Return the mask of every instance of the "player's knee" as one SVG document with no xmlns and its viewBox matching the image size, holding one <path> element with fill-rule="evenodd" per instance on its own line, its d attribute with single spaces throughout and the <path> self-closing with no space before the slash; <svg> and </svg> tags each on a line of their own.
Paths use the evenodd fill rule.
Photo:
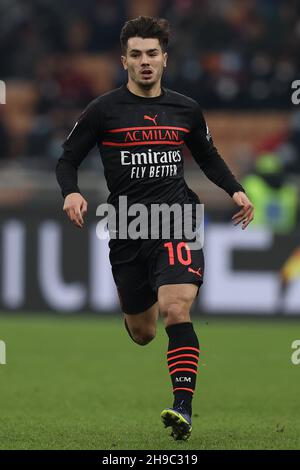
<svg viewBox="0 0 300 470">
<path fill-rule="evenodd" d="M 131 337 L 135 343 L 142 346 L 146 345 L 152 341 L 155 337 L 156 332 L 155 328 L 151 328 L 143 329 L 138 327 L 134 327 L 130 329 L 131 335 Z"/>
<path fill-rule="evenodd" d="M 163 302 L 160 307 L 160 311 L 165 320 L 169 324 L 180 323 L 184 322 L 189 321 L 189 310 L 186 304 L 186 302 L 179 300 L 177 301 L 167 302 Z"/>
</svg>

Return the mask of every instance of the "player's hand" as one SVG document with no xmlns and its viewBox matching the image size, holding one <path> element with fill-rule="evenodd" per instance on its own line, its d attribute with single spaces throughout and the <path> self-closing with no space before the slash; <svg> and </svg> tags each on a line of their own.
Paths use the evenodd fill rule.
<svg viewBox="0 0 300 470">
<path fill-rule="evenodd" d="M 232 197 L 236 204 L 241 207 L 241 210 L 232 217 L 235 226 L 242 222 L 242 229 L 244 230 L 254 218 L 254 207 L 253 205 L 244 192 L 235 192 Z"/>
<path fill-rule="evenodd" d="M 83 228 L 84 222 L 83 218 L 87 210 L 87 202 L 80 193 L 72 193 L 67 195 L 65 199 L 63 209 L 66 213 L 71 221 L 79 228 Z"/>
</svg>

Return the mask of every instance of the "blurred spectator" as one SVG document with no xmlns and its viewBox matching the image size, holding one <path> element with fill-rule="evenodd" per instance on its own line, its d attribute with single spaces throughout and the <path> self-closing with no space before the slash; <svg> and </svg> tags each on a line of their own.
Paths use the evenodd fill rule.
<svg viewBox="0 0 300 470">
<path fill-rule="evenodd" d="M 8 137 L 6 127 L 3 121 L 3 113 L 2 115 L 0 111 L 0 161 L 6 158 L 8 153 Z M 0 110 L 1 112 L 1 107 Z"/>
<path fill-rule="evenodd" d="M 249 109 L 266 108 L 282 109 L 290 106 L 290 84 L 294 77 L 300 76 L 299 55 L 297 49 L 300 32 L 300 7 L 299 2 L 292 0 L 283 1 L 279 0 L 220 0 L 213 2 L 206 0 L 183 0 L 169 1 L 162 1 L 160 14 L 171 21 L 175 38 L 169 61 L 176 63 L 178 69 L 172 77 L 172 84 L 185 93 L 192 89 L 194 96 L 199 99 L 205 108 Z M 190 57 L 193 57 L 194 67 L 190 67 Z"/>
<path fill-rule="evenodd" d="M 298 49 L 300 34 L 300 2 L 295 0 L 175 0 L 162 0 L 152 3 L 157 16 L 165 17 L 170 21 L 172 30 L 168 66 L 163 81 L 164 85 L 193 97 L 207 110 L 258 110 L 263 109 L 289 110 L 291 106 L 291 82 L 296 78 L 300 78 L 300 57 Z M 8 85 L 21 80 L 33 83 L 37 94 L 34 106 L 30 111 L 33 115 L 32 126 L 28 134 L 27 151 L 31 155 L 36 155 L 40 146 L 42 154 L 49 155 L 49 149 L 57 146 L 52 140 L 58 126 L 60 135 L 67 135 L 70 123 L 56 125 L 53 121 L 55 114 L 59 115 L 58 108 L 82 110 L 95 95 L 95 90 L 104 91 L 120 85 L 126 78 L 120 64 L 119 36 L 121 28 L 134 6 L 134 0 L 72 0 L 33 0 L 26 2 L 19 0 L 0 0 L 0 78 L 6 80 Z M 283 138 L 280 151 L 288 169 L 300 173 L 300 117 L 295 115 L 288 138 Z M 114 61 L 118 64 L 112 74 L 108 67 L 99 69 L 95 61 L 98 56 L 104 63 Z M 6 146 L 2 122 L 0 132 L 2 149 Z M 94 85 L 99 74 L 99 87 Z"/>
<path fill-rule="evenodd" d="M 288 155 L 287 166 L 288 170 L 292 173 L 296 173 L 300 175 L 300 112 L 298 111 L 292 115 L 290 130 L 290 134 L 287 143 L 286 150 L 288 150 Z"/>
<path fill-rule="evenodd" d="M 295 185 L 287 181 L 284 173 L 282 164 L 277 154 L 263 154 L 258 157 L 255 167 L 255 172 L 246 176 L 242 183 L 255 208 L 255 217 L 254 224 L 269 227 L 275 232 L 282 233 L 287 233 L 293 230 L 297 224 L 298 202 L 298 191 Z"/>
<path fill-rule="evenodd" d="M 74 123 L 78 117 L 81 111 L 70 102 L 66 101 L 61 103 L 61 105 L 54 108 L 46 114 L 37 116 L 31 131 L 28 136 L 26 154 L 29 156 L 37 158 L 42 155 L 51 159 L 57 159 L 61 153 L 61 144 L 70 130 L 70 123 Z"/>
<path fill-rule="evenodd" d="M 279 272 L 279 284 L 280 282 L 279 294 L 277 304 L 277 314 L 281 314 L 285 312 L 286 308 L 286 296 L 289 286 L 295 281 L 300 278 L 300 246 L 292 251 L 284 262 Z"/>
<path fill-rule="evenodd" d="M 290 85 L 292 80 L 300 76 L 300 58 L 298 51 L 300 32 L 300 4 L 295 0 L 220 0 L 213 2 L 206 0 L 160 0 L 157 14 L 165 17 L 171 22 L 173 36 L 170 47 L 169 67 L 165 77 L 165 83 L 183 92 L 192 94 L 207 109 L 217 108 L 234 109 L 253 109 L 262 108 L 287 109 L 290 105 Z M 71 9 L 69 0 L 38 0 L 27 2 L 2 0 L 0 7 L 0 27 L 1 77 L 34 78 L 39 63 L 52 54 L 119 53 L 119 34 L 130 7 L 131 1 L 119 0 L 73 1 Z"/>
</svg>

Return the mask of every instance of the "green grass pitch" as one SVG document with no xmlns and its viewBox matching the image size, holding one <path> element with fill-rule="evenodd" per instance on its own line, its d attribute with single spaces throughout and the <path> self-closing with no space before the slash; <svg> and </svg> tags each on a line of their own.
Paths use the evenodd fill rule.
<svg viewBox="0 0 300 470">
<path fill-rule="evenodd" d="M 195 327 L 200 339 L 202 350 L 193 413 L 193 432 L 189 442 L 174 442 L 160 422 L 160 411 L 171 404 L 171 386 L 165 359 L 167 343 L 165 332 L 161 322 L 155 341 L 143 348 L 132 343 L 124 329 L 121 316 L 103 319 L 85 316 L 77 317 L 8 315 L 0 316 L 0 339 L 6 342 L 7 365 L 0 365 L 0 449 L 102 449 L 106 450 L 129 449 L 157 450 L 178 449 L 300 449 L 300 417 L 299 413 L 300 367 L 291 363 L 291 341 L 300 338 L 300 322 L 296 320 L 227 320 L 208 317 L 195 320 Z"/>
</svg>

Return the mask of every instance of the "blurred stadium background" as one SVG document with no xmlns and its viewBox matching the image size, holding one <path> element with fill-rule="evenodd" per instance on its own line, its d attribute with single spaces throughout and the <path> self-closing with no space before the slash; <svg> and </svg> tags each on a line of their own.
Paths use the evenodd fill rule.
<svg viewBox="0 0 300 470">
<path fill-rule="evenodd" d="M 300 77 L 300 6 L 297 0 L 84 0 L 0 0 L 0 79 L 6 86 L 6 104 L 0 104 L 0 337 L 7 345 L 7 365 L 0 368 L 2 398 L 7 405 L 5 414 L 7 434 L 0 448 L 82 447 L 109 448 L 166 448 L 170 444 L 159 435 L 156 441 L 148 441 L 145 428 L 134 428 L 136 434 L 127 441 L 116 438 L 107 410 L 105 416 L 108 433 L 103 433 L 103 407 L 107 409 L 114 385 L 107 363 L 97 361 L 114 343 L 119 345 L 108 364 L 118 368 L 118 352 L 142 369 L 149 367 L 145 390 L 149 390 L 151 380 L 161 381 L 156 372 L 167 375 L 161 364 L 151 368 L 151 356 L 159 363 L 166 346 L 162 331 L 148 356 L 144 349 L 137 360 L 136 345 L 131 345 L 122 329 L 118 301 L 109 266 L 107 242 L 96 239 L 96 206 L 106 199 L 107 192 L 101 163 L 95 150 L 85 161 L 80 172 L 80 185 L 89 202 L 87 224 L 83 231 L 74 230 L 62 212 L 62 200 L 53 171 L 61 152 L 61 145 L 85 105 L 96 96 L 121 85 L 126 78 L 120 63 L 119 33 L 124 21 L 140 15 L 160 16 L 169 19 L 173 31 L 163 85 L 197 99 L 202 107 L 217 148 L 246 188 L 256 207 L 256 222 L 244 232 L 232 226 L 230 219 L 236 209 L 229 197 L 201 174 L 190 155 L 186 152 L 186 180 L 206 205 L 206 280 L 194 308 L 194 316 L 205 345 L 203 367 L 209 381 L 198 400 L 197 407 L 207 413 L 202 421 L 206 435 L 196 435 L 190 445 L 208 448 L 261 447 L 266 448 L 299 447 L 299 421 L 295 422 L 295 390 L 299 389 L 299 371 L 290 362 L 291 342 L 300 337 L 300 239 L 299 232 L 300 150 L 300 107 L 292 102 L 292 83 Z M 124 401 L 120 401 L 113 419 L 144 406 L 140 398 L 135 402 L 129 384 L 123 380 Z M 87 404 L 97 401 L 99 381 L 106 384 L 98 410 Z M 139 418 L 128 419 L 128 429 L 122 424 L 121 431 L 130 433 Z M 220 404 L 216 389 L 223 391 L 225 403 Z M 165 405 L 158 391 L 151 399 Z M 250 403 L 248 410 L 242 420 L 238 412 Z M 98 426 L 102 427 L 101 441 L 94 438 Z M 84 404 L 78 398 L 76 390 L 87 398 Z M 64 393 L 64 400 L 57 409 L 56 402 Z M 104 367 L 105 379 L 96 376 Z M 145 412 L 151 414 L 150 399 Z M 224 380 L 224 384 L 218 376 L 221 368 Z M 259 432 L 255 420 L 262 420 Z M 267 324 L 259 319 L 268 316 Z M 254 352 L 250 344 L 258 345 Z"/>
</svg>

